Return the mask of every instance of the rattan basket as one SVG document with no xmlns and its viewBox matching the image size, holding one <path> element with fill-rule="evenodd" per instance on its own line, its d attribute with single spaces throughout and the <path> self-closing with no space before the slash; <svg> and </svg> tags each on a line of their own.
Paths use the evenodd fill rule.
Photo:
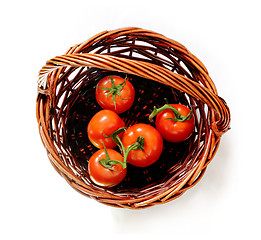
<svg viewBox="0 0 261 240">
<path fill-rule="evenodd" d="M 138 209 L 168 202 L 180 196 L 200 180 L 218 148 L 221 136 L 229 129 L 230 119 L 230 112 L 224 100 L 217 95 L 217 90 L 204 65 L 181 44 L 160 34 L 139 28 L 124 28 L 111 31 L 104 31 L 84 42 L 71 47 L 64 55 L 56 57 L 48 61 L 39 74 L 36 112 L 40 135 L 50 161 L 59 174 L 67 181 L 70 186 L 80 193 L 107 205 L 124 208 Z M 124 120 L 127 126 L 137 122 L 142 122 L 154 125 L 154 120 L 147 120 L 154 106 L 159 106 L 165 103 L 164 97 L 171 103 L 178 102 L 193 107 L 196 123 L 195 131 L 191 138 L 184 142 L 177 144 L 164 142 L 164 147 L 161 157 L 158 162 L 147 168 L 140 168 L 129 166 L 127 176 L 123 182 L 112 188 L 102 188 L 92 183 L 87 170 L 88 159 L 96 150 L 89 141 L 86 131 L 88 121 L 100 108 L 95 100 L 94 87 L 99 79 L 104 76 L 112 73 L 128 77 L 136 89 L 135 102 L 130 110 L 120 115 Z"/>
</svg>

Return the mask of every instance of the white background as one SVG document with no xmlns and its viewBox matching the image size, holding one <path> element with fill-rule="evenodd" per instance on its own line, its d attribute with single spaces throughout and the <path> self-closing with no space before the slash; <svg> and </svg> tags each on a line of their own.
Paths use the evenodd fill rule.
<svg viewBox="0 0 261 240">
<path fill-rule="evenodd" d="M 1 186 L 0 209 L 0 239 L 88 239 L 92 236 L 96 239 L 105 236 L 123 237 L 128 240 L 134 236 L 138 239 L 144 234 L 162 237 L 167 233 L 170 238 L 195 239 L 261 239 L 260 229 L 260 169 L 261 165 L 260 128 L 260 65 L 261 43 L 260 30 L 261 18 L 259 1 L 250 0 L 246 1 L 221 0 L 217 1 L 200 0 L 196 1 L 137 0 L 125 1 L 66 1 L 47 0 L 43 1 L 3 1 L 0 6 L 1 36 L 0 66 L 1 70 L 0 97 L 1 114 L 0 121 L 1 151 L 0 182 Z M 58 175 L 51 165 L 39 137 L 35 113 L 35 108 L 38 70 L 51 58 L 64 53 L 70 47 L 85 40 L 102 31 L 130 26 L 140 27 L 158 32 L 183 44 L 204 63 L 216 85 L 220 96 L 226 100 L 231 110 L 231 130 L 223 136 L 219 150 L 202 179 L 198 184 L 175 201 L 143 210 L 130 210 L 113 208 L 100 204 L 77 193 Z"/>
</svg>

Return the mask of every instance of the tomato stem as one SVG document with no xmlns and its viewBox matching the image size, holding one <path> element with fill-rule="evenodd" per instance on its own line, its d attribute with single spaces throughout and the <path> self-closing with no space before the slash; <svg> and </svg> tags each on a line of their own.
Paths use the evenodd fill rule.
<svg viewBox="0 0 261 240">
<path fill-rule="evenodd" d="M 150 114 L 149 119 L 151 119 L 157 115 L 159 113 L 165 110 L 169 109 L 173 111 L 174 117 L 175 118 L 166 118 L 166 120 L 172 120 L 178 122 L 183 122 L 187 120 L 191 119 L 192 115 L 192 110 L 193 110 L 192 106 L 191 109 L 190 113 L 186 116 L 181 115 L 176 108 L 170 105 L 170 104 L 166 104 L 162 106 L 163 107 L 157 108 L 155 105 L 154 107 L 153 112 Z"/>
<path fill-rule="evenodd" d="M 140 136 L 137 138 L 136 142 L 131 145 L 126 149 L 123 144 L 118 134 L 127 129 L 123 127 L 124 128 L 120 128 L 111 134 L 112 135 L 107 136 L 103 133 L 104 136 L 110 138 L 108 137 L 112 138 L 115 143 L 116 143 L 120 150 L 122 155 L 123 155 L 124 160 L 123 162 L 119 162 L 122 166 L 124 168 L 128 167 L 127 166 L 127 158 L 130 151 L 135 150 L 140 150 L 144 151 L 144 145 L 145 141 L 144 137 Z M 117 160 L 110 160 L 113 161 L 112 163 Z M 107 150 L 105 148 L 105 154 Z M 108 163 L 108 162 L 109 161 L 105 162 Z"/>
<path fill-rule="evenodd" d="M 130 151 L 135 150 L 140 150 L 144 151 L 144 147 L 143 149 L 145 141 L 144 137 L 140 136 L 139 136 L 136 141 L 136 142 L 131 145 L 126 149 L 128 150 L 123 149 L 125 150 L 123 156 L 124 154 L 124 162 L 127 163 L 127 159 L 128 155 L 130 152 Z"/>
<path fill-rule="evenodd" d="M 117 142 L 120 144 L 118 144 L 115 142 L 119 147 L 124 158 L 124 163 L 127 163 L 127 158 L 130 152 L 130 151 L 135 150 L 140 150 L 144 151 L 144 148 L 143 148 L 145 141 L 144 137 L 140 136 L 137 138 L 136 142 L 131 145 L 126 149 L 123 144 L 120 138 L 118 137 L 120 136 L 116 136 Z"/>
<path fill-rule="evenodd" d="M 119 139 L 118 134 L 119 134 L 124 131 L 126 131 L 126 129 L 127 128 L 123 127 L 118 129 L 117 130 L 108 136 L 103 132 L 103 136 L 107 138 L 112 138 L 112 139 L 119 147 L 118 137 Z"/>
<path fill-rule="evenodd" d="M 107 168 L 112 171 L 116 171 L 112 168 L 112 166 L 117 164 L 121 164 L 123 169 L 126 168 L 126 163 L 118 160 L 114 160 L 110 159 L 110 157 L 109 156 L 106 148 L 104 144 L 104 149 L 106 157 L 105 159 L 101 159 L 99 162 L 103 167 Z"/>
<path fill-rule="evenodd" d="M 99 87 L 98 85 L 97 87 L 103 90 L 109 91 L 106 95 L 107 98 L 110 95 L 112 95 L 112 100 L 114 104 L 115 108 L 116 111 L 116 103 L 115 98 L 117 94 L 122 100 L 128 100 L 121 97 L 121 91 L 124 87 L 126 84 L 127 75 L 126 77 L 125 77 L 123 82 L 119 84 L 115 85 L 114 80 L 112 76 L 110 76 L 111 84 L 111 88 Z"/>
</svg>

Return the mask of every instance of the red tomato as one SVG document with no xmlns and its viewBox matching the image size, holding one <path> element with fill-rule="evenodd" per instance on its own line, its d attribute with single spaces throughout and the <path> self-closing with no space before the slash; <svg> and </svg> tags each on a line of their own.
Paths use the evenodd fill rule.
<svg viewBox="0 0 261 240">
<path fill-rule="evenodd" d="M 111 166 L 112 170 L 109 169 L 103 166 L 100 162 L 100 160 L 105 159 L 106 159 L 106 154 L 105 149 L 100 149 L 91 156 L 88 163 L 88 171 L 90 175 L 91 180 L 96 184 L 100 186 L 107 187 L 112 187 L 120 183 L 125 177 L 127 172 L 127 168 L 123 168 L 121 164 L 119 163 Z M 111 160 L 115 160 L 123 162 L 123 158 L 121 154 L 116 151 L 112 149 L 107 149 L 107 151 L 108 155 Z"/>
<path fill-rule="evenodd" d="M 96 99 L 99 105 L 104 109 L 109 109 L 114 111 L 117 113 L 122 113 L 129 109 L 132 105 L 134 100 L 135 95 L 135 91 L 133 85 L 126 79 L 121 78 L 123 77 L 112 75 L 114 76 L 107 76 L 101 79 L 98 83 L 96 87 Z"/>
<path fill-rule="evenodd" d="M 161 136 L 159 132 L 155 128 L 150 125 L 141 123 L 139 123 L 132 126 L 125 131 L 123 135 L 122 140 L 123 145 L 126 149 L 134 143 L 135 143 L 138 137 L 140 136 L 144 138 L 144 144 L 143 149 L 133 150 L 130 151 L 127 158 L 127 162 L 135 166 L 140 167 L 146 167 L 156 162 L 159 158 L 161 154 L 163 147 L 163 141 Z"/>
<path fill-rule="evenodd" d="M 164 139 L 170 142 L 175 142 L 175 143 L 184 141 L 188 139 L 192 134 L 194 130 L 195 126 L 195 120 L 194 115 L 188 120 L 182 121 L 184 122 L 179 121 L 175 121 L 167 118 L 175 118 L 173 111 L 170 109 L 166 109 L 165 111 L 159 112 L 156 118 L 156 127 Z M 185 106 L 181 104 L 170 104 L 168 105 L 172 106 L 177 109 L 177 110 L 182 116 L 186 116 L 190 114 L 191 110 Z"/>
<path fill-rule="evenodd" d="M 100 148 L 104 148 L 104 144 L 106 148 L 114 148 L 117 146 L 114 142 L 112 138 L 108 138 L 104 137 L 110 135 L 120 128 L 125 127 L 125 124 L 123 120 L 114 112 L 110 110 L 101 110 L 93 116 L 88 125 L 87 130 L 88 135 L 89 139 L 95 147 Z M 119 135 L 120 139 L 123 133 L 120 133 Z"/>
</svg>

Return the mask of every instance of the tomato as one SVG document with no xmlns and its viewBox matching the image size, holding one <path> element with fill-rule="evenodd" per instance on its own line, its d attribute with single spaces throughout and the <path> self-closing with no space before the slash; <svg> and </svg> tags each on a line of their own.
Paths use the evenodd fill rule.
<svg viewBox="0 0 261 240">
<path fill-rule="evenodd" d="M 120 128 L 125 127 L 125 124 L 123 120 L 114 112 L 110 110 L 101 110 L 94 115 L 90 121 L 87 128 L 87 131 L 89 139 L 94 146 L 98 148 L 103 148 L 105 144 L 106 148 L 114 148 L 117 146 L 114 142 L 112 138 L 108 138 L 104 137 L 110 135 Z M 120 138 L 124 134 L 120 132 L 119 136 Z"/>
<path fill-rule="evenodd" d="M 178 121 L 172 120 L 176 118 L 175 117 L 173 110 L 169 109 L 164 110 L 158 113 L 156 119 L 156 127 L 164 139 L 170 142 L 174 142 L 175 143 L 184 141 L 188 139 L 192 134 L 194 130 L 195 126 L 195 120 L 194 116 L 189 108 L 184 105 L 180 104 L 168 104 L 171 106 L 175 108 L 179 113 L 181 115 L 184 117 L 189 116 L 187 120 L 182 121 Z M 192 114 L 192 116 L 189 115 Z"/>
<path fill-rule="evenodd" d="M 112 164 L 109 168 L 104 166 L 99 161 L 104 160 L 109 157 L 110 160 L 112 161 L 116 160 L 117 161 L 123 162 L 123 158 L 121 154 L 118 152 L 112 149 L 100 149 L 91 156 L 88 163 L 88 171 L 90 175 L 91 180 L 96 184 L 103 187 L 112 187 L 120 183 L 125 177 L 127 172 L 127 168 L 123 168 L 123 167 L 120 163 L 116 164 Z M 107 150 L 107 155 L 106 153 Z"/>
<path fill-rule="evenodd" d="M 124 112 L 129 109 L 132 105 L 135 97 L 135 91 L 133 86 L 127 79 L 123 79 L 123 78 L 119 76 L 114 75 L 112 76 L 107 76 L 101 79 L 97 84 L 95 93 L 98 104 L 104 109 L 109 109 L 114 111 L 119 114 Z"/>
<path fill-rule="evenodd" d="M 144 144 L 140 149 L 134 150 L 129 151 L 127 159 L 127 162 L 135 166 L 140 167 L 145 167 L 149 166 L 154 163 L 158 160 L 161 154 L 163 147 L 163 141 L 161 136 L 159 132 L 155 128 L 148 124 L 138 123 L 128 128 L 124 133 L 122 137 L 122 143 L 126 150 L 127 149 L 136 142 L 139 137 L 143 137 L 144 141 L 142 144 Z"/>
</svg>

